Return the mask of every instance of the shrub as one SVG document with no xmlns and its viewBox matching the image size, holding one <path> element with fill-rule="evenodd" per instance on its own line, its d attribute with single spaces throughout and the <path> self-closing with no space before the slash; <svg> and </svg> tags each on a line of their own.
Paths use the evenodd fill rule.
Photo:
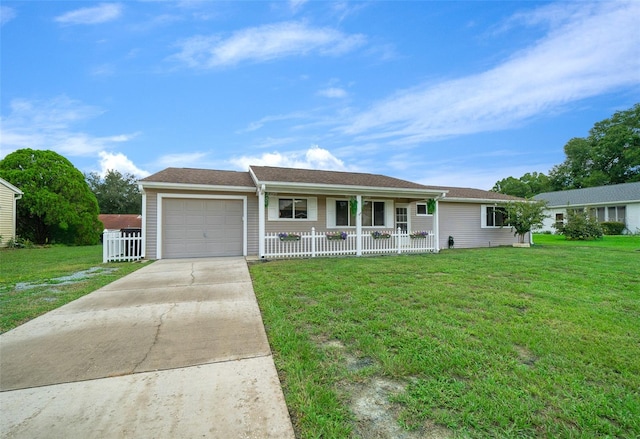
<svg viewBox="0 0 640 439">
<path fill-rule="evenodd" d="M 603 229 L 596 219 L 592 217 L 585 212 L 581 211 L 570 211 L 568 213 L 567 223 L 563 225 L 559 232 L 563 234 L 568 239 L 574 239 L 581 240 L 601 238 L 603 235 Z"/>
<path fill-rule="evenodd" d="M 624 223 L 620 222 L 603 222 L 600 224 L 603 230 L 604 235 L 621 235 L 626 227 Z"/>
</svg>

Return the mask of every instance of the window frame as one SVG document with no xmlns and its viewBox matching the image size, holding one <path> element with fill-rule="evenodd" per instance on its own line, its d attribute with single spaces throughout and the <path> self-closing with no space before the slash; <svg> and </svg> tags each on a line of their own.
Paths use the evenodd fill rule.
<svg viewBox="0 0 640 439">
<path fill-rule="evenodd" d="M 393 228 L 395 223 L 394 215 L 395 211 L 395 205 L 393 200 L 383 199 L 362 199 L 363 206 L 360 208 L 361 212 L 365 203 L 372 203 L 372 211 L 375 207 L 375 203 L 380 203 L 384 205 L 382 213 L 379 214 L 382 218 L 384 225 L 375 225 L 375 216 L 372 216 L 372 225 L 365 225 L 363 220 L 362 228 L 373 229 L 384 229 Z M 337 225 L 337 202 L 349 202 L 349 198 L 340 197 L 336 198 L 330 197 L 326 197 L 326 227 L 329 229 L 343 228 L 344 229 L 356 229 L 355 218 L 349 211 L 349 221 L 350 225 Z M 353 218 L 353 224 L 351 222 Z"/>
<path fill-rule="evenodd" d="M 289 195 L 274 196 L 270 199 L 267 211 L 267 220 L 270 221 L 295 222 L 300 222 L 317 221 L 317 197 Z M 293 218 L 280 217 L 280 200 L 294 200 L 293 214 Z M 306 200 L 307 211 L 306 218 L 295 218 L 295 200 Z"/>
<path fill-rule="evenodd" d="M 428 206 L 426 202 L 420 202 L 416 203 L 416 216 L 433 216 L 433 213 L 428 213 Z M 424 212 L 426 213 L 420 213 L 419 211 L 419 207 L 423 207 L 424 205 Z"/>
<path fill-rule="evenodd" d="M 496 223 L 496 216 L 495 214 L 497 210 L 504 212 L 506 217 L 506 208 L 501 205 L 493 204 L 491 205 L 481 205 L 481 228 L 499 229 L 504 227 L 508 227 L 510 226 L 507 222 L 503 220 L 503 224 L 499 225 L 495 225 Z M 489 221 L 488 211 L 490 208 L 493 213 L 491 216 L 491 221 Z"/>
</svg>

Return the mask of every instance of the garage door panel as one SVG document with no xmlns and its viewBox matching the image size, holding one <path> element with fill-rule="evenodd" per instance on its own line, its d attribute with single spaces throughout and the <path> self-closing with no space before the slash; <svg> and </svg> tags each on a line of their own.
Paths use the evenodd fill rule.
<svg viewBox="0 0 640 439">
<path fill-rule="evenodd" d="M 243 252 L 243 204 L 242 200 L 228 200 L 206 199 L 201 200 L 181 199 L 165 199 L 163 203 L 163 257 L 168 258 L 220 256 L 241 256 Z"/>
</svg>

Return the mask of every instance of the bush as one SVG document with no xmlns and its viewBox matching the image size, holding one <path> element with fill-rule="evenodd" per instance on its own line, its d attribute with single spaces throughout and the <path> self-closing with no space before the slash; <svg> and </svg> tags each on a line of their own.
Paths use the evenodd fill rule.
<svg viewBox="0 0 640 439">
<path fill-rule="evenodd" d="M 603 229 L 596 219 L 586 214 L 586 212 L 574 211 L 568 211 L 568 222 L 558 229 L 559 233 L 563 234 L 568 239 L 574 239 L 581 240 L 602 238 L 603 234 Z"/>
<path fill-rule="evenodd" d="M 603 230 L 604 235 L 621 235 L 626 227 L 624 223 L 620 222 L 603 222 L 600 224 Z"/>
</svg>

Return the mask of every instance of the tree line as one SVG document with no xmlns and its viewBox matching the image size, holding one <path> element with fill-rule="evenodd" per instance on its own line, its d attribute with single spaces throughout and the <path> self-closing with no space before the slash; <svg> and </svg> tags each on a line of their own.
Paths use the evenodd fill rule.
<svg viewBox="0 0 640 439">
<path fill-rule="evenodd" d="M 551 168 L 548 176 L 543 173 L 531 172 L 517 178 L 511 176 L 498 181 L 493 185 L 492 191 L 524 198 L 529 198 L 539 193 L 617 184 L 640 181 L 640 104 L 635 104 L 631 109 L 617 112 L 611 117 L 596 123 L 590 130 L 587 137 L 570 139 L 564 147 L 565 161 Z"/>
</svg>

